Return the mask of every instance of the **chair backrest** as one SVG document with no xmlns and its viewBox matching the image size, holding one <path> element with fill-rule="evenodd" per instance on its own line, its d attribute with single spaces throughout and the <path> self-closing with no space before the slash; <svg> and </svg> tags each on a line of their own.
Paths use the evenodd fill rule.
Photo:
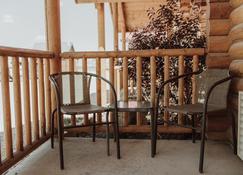
<svg viewBox="0 0 243 175">
<path fill-rule="evenodd" d="M 225 78 L 229 76 L 229 73 L 227 69 L 208 69 L 196 76 L 197 88 L 198 93 L 197 96 L 198 99 L 198 103 L 203 103 L 205 100 L 207 92 L 209 89 L 215 82 Z M 224 82 L 226 83 L 221 84 L 214 89 L 210 96 L 208 104 L 223 108 L 227 107 L 227 99 L 229 88 L 230 81 Z"/>
<path fill-rule="evenodd" d="M 88 74 L 80 72 L 63 72 L 56 74 L 50 75 L 50 79 L 55 88 L 56 95 L 58 98 L 59 105 L 82 104 L 90 104 L 90 90 L 91 80 L 93 76 L 90 74 Z"/>
</svg>

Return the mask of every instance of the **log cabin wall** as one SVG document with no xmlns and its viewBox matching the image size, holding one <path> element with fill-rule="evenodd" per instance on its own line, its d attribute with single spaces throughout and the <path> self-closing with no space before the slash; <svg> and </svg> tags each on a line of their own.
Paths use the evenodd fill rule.
<svg viewBox="0 0 243 175">
<path fill-rule="evenodd" d="M 230 15 L 230 30 L 229 35 L 230 45 L 229 50 L 228 52 L 231 59 L 235 59 L 230 65 L 230 70 L 231 74 L 235 75 L 237 77 L 233 79 L 231 87 L 229 102 L 230 107 L 234 113 L 236 119 L 238 116 L 238 92 L 243 90 L 243 38 L 243 0 L 230 0 L 230 4 L 232 8 L 232 11 Z"/>
<path fill-rule="evenodd" d="M 210 68 L 222 68 L 229 69 L 231 73 L 237 77 L 232 80 L 229 96 L 228 103 L 231 110 L 237 119 L 238 113 L 238 92 L 243 89 L 243 62 L 239 60 L 243 58 L 243 0 L 211 0 L 210 3 L 209 27 L 208 48 L 207 66 Z M 224 137 L 227 136 L 230 138 L 231 132 L 227 132 L 227 134 L 224 133 Z M 230 129 L 226 130 L 230 131 Z"/>
<path fill-rule="evenodd" d="M 209 37 L 208 38 L 208 49 L 207 66 L 210 68 L 228 68 L 231 61 L 231 59 L 229 56 L 228 52 L 230 45 L 229 35 L 230 27 L 230 19 L 229 19 L 232 8 L 229 2 L 229 0 L 210 0 L 209 7 L 209 23 L 208 25 L 209 29 L 208 33 Z"/>
</svg>

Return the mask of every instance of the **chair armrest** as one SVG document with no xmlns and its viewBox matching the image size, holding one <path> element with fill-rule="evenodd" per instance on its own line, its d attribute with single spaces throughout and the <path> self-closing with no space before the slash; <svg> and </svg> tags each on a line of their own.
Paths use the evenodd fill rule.
<svg viewBox="0 0 243 175">
<path fill-rule="evenodd" d="M 161 95 L 162 95 L 164 88 L 164 86 L 168 84 L 169 83 L 174 82 L 182 78 L 189 77 L 195 75 L 197 75 L 203 72 L 203 71 L 201 68 L 200 70 L 193 72 L 192 72 L 185 74 L 174 77 L 162 83 L 162 84 L 159 88 L 157 96 L 156 105 L 157 108 L 159 105 L 159 101 L 161 100 L 159 100 Z"/>
</svg>

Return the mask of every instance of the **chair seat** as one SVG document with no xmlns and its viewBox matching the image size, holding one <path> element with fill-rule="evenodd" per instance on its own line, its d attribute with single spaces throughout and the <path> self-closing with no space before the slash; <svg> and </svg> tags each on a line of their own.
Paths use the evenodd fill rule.
<svg viewBox="0 0 243 175">
<path fill-rule="evenodd" d="M 164 109 L 169 112 L 181 113 L 186 114 L 202 114 L 203 112 L 203 104 L 198 103 L 196 104 L 189 104 L 177 105 L 166 107 Z M 223 109 L 223 108 L 218 106 L 212 105 L 208 105 L 208 107 L 207 111 L 210 112 L 218 111 Z"/>
<path fill-rule="evenodd" d="M 61 112 L 64 114 L 68 114 L 72 115 L 79 114 L 98 113 L 105 112 L 109 109 L 101 106 L 100 106 L 88 104 L 76 104 L 74 105 L 67 105 L 61 106 Z"/>
</svg>

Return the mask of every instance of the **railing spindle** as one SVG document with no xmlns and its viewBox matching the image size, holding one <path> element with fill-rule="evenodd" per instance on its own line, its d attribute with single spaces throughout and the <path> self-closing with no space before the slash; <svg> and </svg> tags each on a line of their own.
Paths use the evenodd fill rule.
<svg viewBox="0 0 243 175">
<path fill-rule="evenodd" d="M 127 102 L 128 100 L 128 61 L 127 57 L 124 57 L 123 59 L 123 63 L 121 64 L 123 64 L 122 68 L 123 72 L 123 99 L 121 99 Z M 124 126 L 128 126 L 128 122 L 129 118 L 128 119 L 129 115 L 128 117 L 129 114 L 128 113 L 124 113 L 124 120 L 123 122 Z"/>
<path fill-rule="evenodd" d="M 28 58 L 22 58 L 22 62 L 23 84 L 23 96 L 24 108 L 25 124 L 25 128 L 26 144 L 29 145 L 32 143 L 31 123 L 30 110 L 30 96 L 29 79 L 29 69 Z"/>
<path fill-rule="evenodd" d="M 49 78 L 50 72 L 50 64 L 48 59 L 45 59 L 44 62 L 44 81 L 45 97 L 45 107 L 46 123 L 46 129 L 48 133 L 51 131 L 51 95 L 50 91 L 51 91 Z"/>
<path fill-rule="evenodd" d="M 97 105 L 101 106 L 102 105 L 101 92 L 101 80 L 97 78 L 96 81 L 96 97 Z M 100 58 L 96 58 L 96 74 L 100 76 L 101 76 L 101 62 Z M 101 113 L 98 113 L 97 118 L 97 122 L 99 123 L 103 122 L 102 121 Z"/>
<path fill-rule="evenodd" d="M 73 76 L 71 76 L 70 79 L 70 100 L 71 104 L 74 104 L 75 102 L 75 80 Z M 69 72 L 73 72 L 75 71 L 74 66 L 75 68 L 74 62 L 74 58 L 73 60 L 72 58 L 68 60 L 68 70 Z M 76 126 L 76 117 L 75 115 L 71 115 L 71 124 L 72 126 Z"/>
<path fill-rule="evenodd" d="M 0 56 L 0 60 L 1 76 L 2 95 L 2 104 L 4 105 L 2 109 L 3 109 L 3 113 L 4 129 L 5 146 L 6 152 L 6 157 L 7 159 L 11 159 L 13 156 L 13 146 L 12 137 L 11 118 L 10 100 L 9 83 L 9 75 L 8 68 L 9 70 L 8 63 L 8 57 L 6 56 Z"/>
<path fill-rule="evenodd" d="M 21 101 L 21 96 L 20 79 L 19 61 L 19 58 L 17 57 L 13 57 L 12 60 L 12 72 L 14 96 L 14 105 L 15 117 L 16 135 L 16 150 L 19 151 L 23 151 L 23 136 L 22 119 Z"/>
<path fill-rule="evenodd" d="M 170 74 L 170 63 L 169 56 L 165 56 L 164 59 L 164 81 L 165 81 L 169 80 Z M 170 93 L 169 89 L 169 85 L 167 85 L 169 84 L 165 85 L 164 90 L 164 106 L 168 106 L 169 104 L 169 100 L 170 96 L 169 91 Z M 169 120 L 169 113 L 165 111 L 164 114 L 164 120 L 167 121 Z M 163 125 L 167 126 L 168 124 L 166 123 Z"/>
<path fill-rule="evenodd" d="M 150 67 L 151 81 L 151 102 L 154 106 L 155 102 L 156 90 L 156 59 L 153 55 L 151 58 L 150 56 L 150 61 L 151 69 Z"/>
<path fill-rule="evenodd" d="M 83 58 L 82 61 L 82 71 L 87 73 L 88 70 L 87 65 L 87 58 Z M 85 125 L 89 124 L 88 114 L 84 114 L 84 123 Z"/>
<path fill-rule="evenodd" d="M 34 139 L 35 141 L 39 139 L 39 127 L 38 110 L 38 103 L 37 86 L 37 73 L 36 60 L 35 58 L 31 58 L 30 61 L 30 71 L 31 89 L 31 107 L 31 114 L 33 121 L 33 133 Z"/>
<path fill-rule="evenodd" d="M 193 75 L 192 78 L 192 102 L 194 105 L 197 101 L 197 92 L 196 79 L 196 75 Z M 197 71 L 199 68 L 199 59 L 197 55 L 194 55 L 193 58 L 193 72 Z"/>
<path fill-rule="evenodd" d="M 137 101 L 141 101 L 142 99 L 142 59 L 141 57 L 137 57 L 136 64 L 136 70 L 137 72 L 136 71 L 137 90 L 136 88 L 137 92 Z M 139 127 L 142 123 L 142 118 L 141 113 L 137 113 L 137 124 Z"/>
<path fill-rule="evenodd" d="M 184 101 L 184 79 L 179 79 L 178 86 L 178 95 L 179 93 L 178 97 L 179 99 L 178 101 L 179 105 L 182 105 Z M 180 55 L 182 56 L 179 56 L 179 75 L 183 75 L 184 73 L 185 66 L 184 65 L 184 56 Z M 183 122 L 184 119 L 183 114 L 178 114 L 178 124 L 183 124 L 184 120 Z"/>
<path fill-rule="evenodd" d="M 41 133 L 41 137 L 46 135 L 46 127 L 45 110 L 45 104 L 44 87 L 44 76 L 43 61 L 40 57 L 37 61 L 38 61 L 38 93 L 39 99 L 38 97 L 39 103 L 38 102 L 39 106 L 39 113 L 40 121 Z"/>
</svg>

